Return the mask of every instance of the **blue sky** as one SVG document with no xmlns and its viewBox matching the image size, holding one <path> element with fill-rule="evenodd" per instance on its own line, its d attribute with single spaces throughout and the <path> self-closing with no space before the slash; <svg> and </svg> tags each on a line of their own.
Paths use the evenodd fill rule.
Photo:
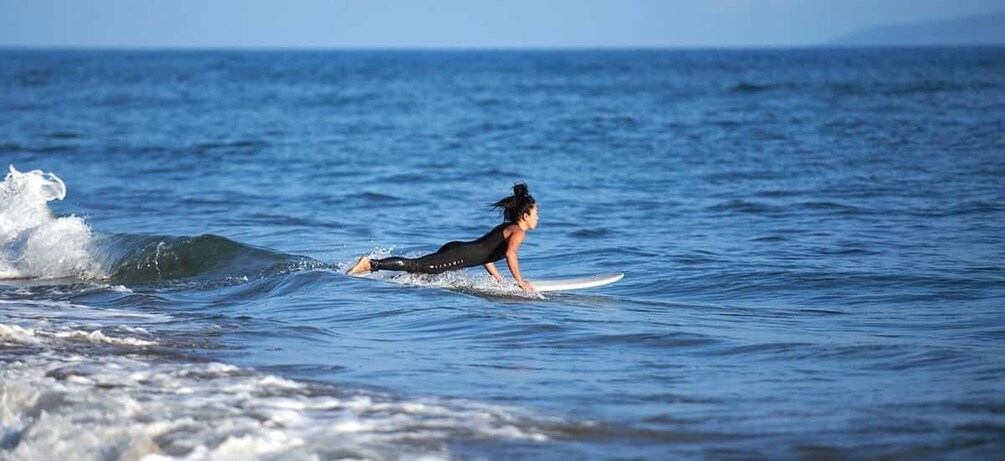
<svg viewBox="0 0 1005 461">
<path fill-rule="evenodd" d="M 799 46 L 818 44 L 861 28 L 883 24 L 926 21 L 993 12 L 1005 6 L 1000 0 L 488 0 L 73 0 L 0 0 L 0 46 L 147 47 L 365 48 L 653 47 Z"/>
</svg>

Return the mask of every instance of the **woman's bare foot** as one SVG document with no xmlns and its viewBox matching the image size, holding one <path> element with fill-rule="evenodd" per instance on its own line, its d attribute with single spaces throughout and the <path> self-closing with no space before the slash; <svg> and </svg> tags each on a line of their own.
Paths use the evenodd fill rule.
<svg viewBox="0 0 1005 461">
<path fill-rule="evenodd" d="M 365 272 L 369 272 L 371 269 L 371 263 L 370 258 L 364 256 L 346 273 L 349 275 L 356 275 Z"/>
</svg>

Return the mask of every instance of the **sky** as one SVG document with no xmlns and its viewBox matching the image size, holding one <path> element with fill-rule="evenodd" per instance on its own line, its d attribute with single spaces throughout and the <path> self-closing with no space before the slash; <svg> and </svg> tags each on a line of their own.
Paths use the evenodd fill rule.
<svg viewBox="0 0 1005 461">
<path fill-rule="evenodd" d="M 398 0 L 0 0 L 0 47 L 283 48 L 540 48 L 645 47 L 776 47 L 817 45 L 867 27 L 895 23 L 912 23 L 991 13 L 1005 8 L 1003 0 Z"/>
</svg>

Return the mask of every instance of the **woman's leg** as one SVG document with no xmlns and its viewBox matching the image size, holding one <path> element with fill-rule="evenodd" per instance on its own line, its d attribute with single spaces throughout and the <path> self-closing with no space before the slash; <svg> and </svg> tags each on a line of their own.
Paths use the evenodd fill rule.
<svg viewBox="0 0 1005 461">
<path fill-rule="evenodd" d="M 464 244 L 460 242 L 451 242 L 441 247 L 437 252 L 418 258 L 411 258 L 393 257 L 381 259 L 372 259 L 364 257 L 347 273 L 351 276 L 362 272 L 382 270 L 401 271 L 415 273 L 436 274 L 467 267 L 470 259 L 466 253 Z"/>
<path fill-rule="evenodd" d="M 459 255 L 448 253 L 435 253 L 415 259 L 395 257 L 376 260 L 371 260 L 371 271 L 383 270 L 402 271 L 413 273 L 436 274 L 458 269 L 465 267 L 465 260 Z"/>
<path fill-rule="evenodd" d="M 386 270 L 396 271 L 417 272 L 416 259 L 396 257 L 389 257 L 391 258 L 379 259 L 374 259 L 370 261 L 371 271 Z"/>
</svg>

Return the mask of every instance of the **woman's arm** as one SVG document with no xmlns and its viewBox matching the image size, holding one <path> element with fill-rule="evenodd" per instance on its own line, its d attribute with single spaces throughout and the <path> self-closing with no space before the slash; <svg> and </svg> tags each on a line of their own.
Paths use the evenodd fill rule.
<svg viewBox="0 0 1005 461">
<path fill-rule="evenodd" d="M 484 264 L 486 270 L 496 281 L 501 282 L 503 281 L 503 277 L 492 262 Z"/>
<path fill-rule="evenodd" d="M 505 256 L 508 268 L 521 289 L 530 291 L 534 289 L 533 285 L 523 279 L 519 267 L 519 263 L 517 253 L 526 235 L 524 230 L 516 228 L 511 233 L 508 239 L 507 250 Z"/>
</svg>

